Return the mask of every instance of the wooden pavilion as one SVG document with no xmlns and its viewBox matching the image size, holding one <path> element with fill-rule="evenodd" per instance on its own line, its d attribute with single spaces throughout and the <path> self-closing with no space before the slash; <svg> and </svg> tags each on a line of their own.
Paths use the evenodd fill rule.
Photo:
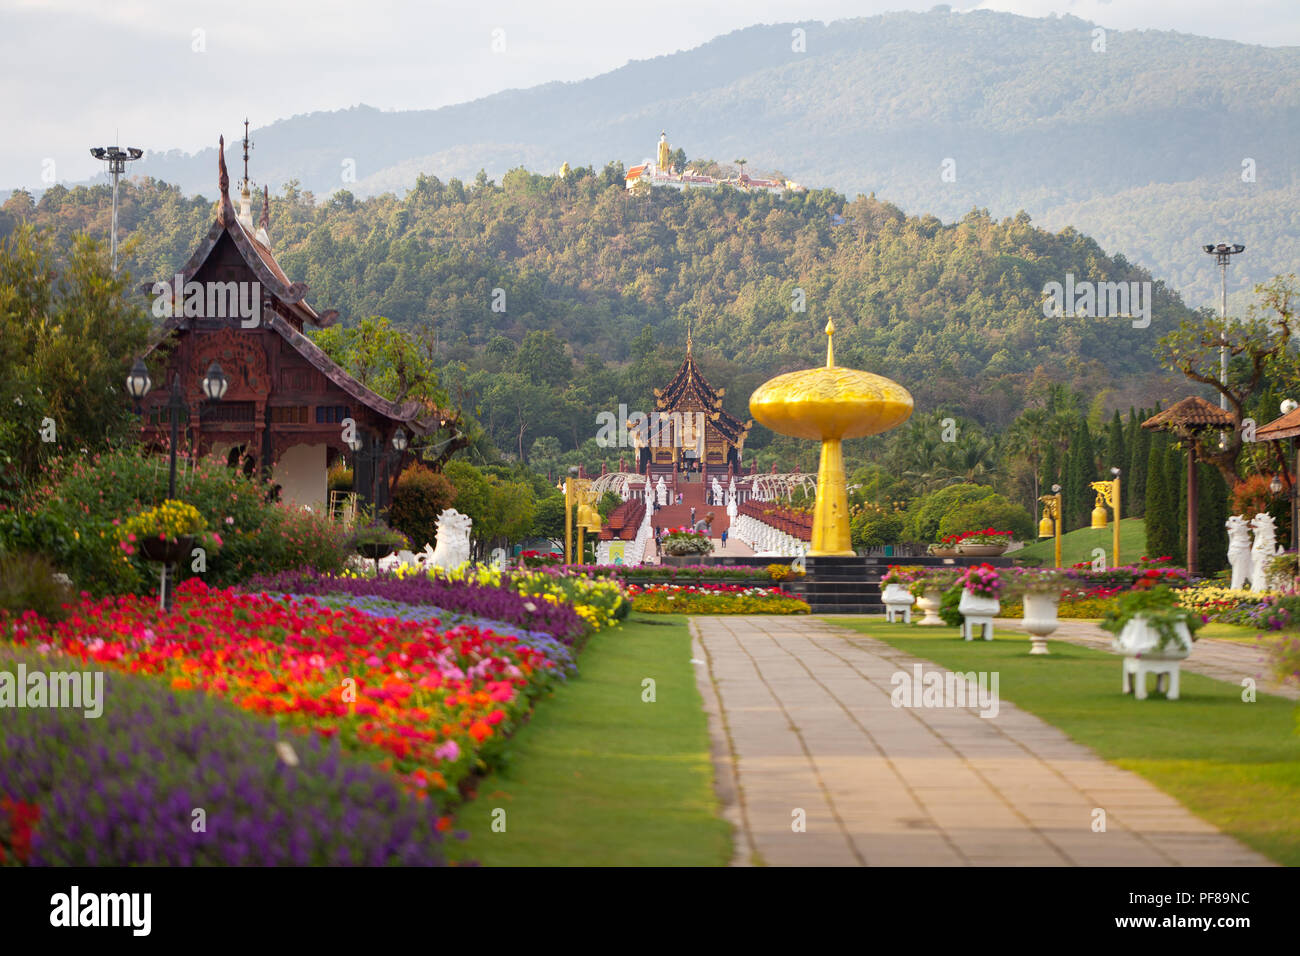
<svg viewBox="0 0 1300 956">
<path fill-rule="evenodd" d="M 157 386 L 143 399 L 143 440 L 158 446 L 167 442 L 169 386 L 178 375 L 187 412 L 183 417 L 181 445 L 194 457 L 217 454 L 251 474 L 258 471 L 279 487 L 281 501 L 314 508 L 327 507 L 327 469 L 342 455 L 354 464 L 354 488 L 363 499 L 385 508 L 408 453 L 397 450 L 392 441 L 400 428 L 411 439 L 458 425 L 458 413 L 417 402 L 393 403 L 367 388 L 329 358 L 304 332 L 329 326 L 339 318 L 333 309 L 319 314 L 306 300 L 307 285 L 290 281 L 269 249 L 269 198 L 264 188 L 260 224 L 253 225 L 247 168 L 248 140 L 244 141 L 245 172 L 239 211 L 232 203 L 222 137 L 218 154 L 219 199 L 216 219 L 192 256 L 175 276 L 145 286 L 156 316 L 165 316 L 147 356 Z M 221 402 L 205 402 L 200 382 L 213 362 L 218 363 L 230 383 Z M 357 455 L 348 445 L 348 423 L 364 445 Z M 459 446 L 457 441 L 444 442 L 442 458 Z"/>
<path fill-rule="evenodd" d="M 655 408 L 644 443 L 637 441 L 637 472 L 646 475 L 675 473 L 702 478 L 711 473 L 720 477 L 741 475 L 741 453 L 753 421 L 742 422 L 724 410 L 722 404 L 725 388 L 714 389 L 701 372 L 693 356 L 692 336 L 688 332 L 686 356 L 666 388 L 654 390 Z"/>
<path fill-rule="evenodd" d="M 1195 573 L 1197 561 L 1197 521 L 1198 503 L 1197 478 L 1198 444 L 1206 431 L 1232 431 L 1236 423 L 1229 412 L 1201 398 L 1193 396 L 1184 399 L 1144 421 L 1140 427 L 1153 430 L 1169 432 L 1186 445 L 1188 457 L 1187 476 L 1187 537 L 1186 541 L 1187 567 L 1189 574 Z"/>
</svg>

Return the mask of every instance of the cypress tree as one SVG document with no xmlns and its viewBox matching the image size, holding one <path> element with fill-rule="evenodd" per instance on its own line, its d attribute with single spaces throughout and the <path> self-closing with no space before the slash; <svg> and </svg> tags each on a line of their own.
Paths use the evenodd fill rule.
<svg viewBox="0 0 1300 956">
<path fill-rule="evenodd" d="M 1133 483 L 1133 476 L 1132 465 L 1139 424 L 1135 410 L 1131 405 L 1129 414 L 1123 430 L 1123 461 L 1118 465 L 1124 470 L 1121 483 L 1121 494 L 1122 514 L 1127 517 L 1133 514 L 1131 498 L 1131 491 Z M 1141 471 L 1145 472 L 1144 465 Z"/>
<path fill-rule="evenodd" d="M 1051 485 L 1059 483 L 1059 461 L 1056 443 L 1049 442 L 1043 456 L 1040 468 L 1039 493 L 1043 495 L 1051 494 Z"/>
<path fill-rule="evenodd" d="M 1168 487 L 1167 498 L 1171 501 L 1174 512 L 1173 517 L 1176 528 L 1176 537 L 1171 550 L 1167 552 L 1173 559 L 1173 564 L 1182 566 L 1186 564 L 1187 516 L 1187 473 L 1186 452 L 1176 443 L 1170 442 L 1166 452 L 1166 460 L 1164 476 Z"/>
<path fill-rule="evenodd" d="M 1211 465 L 1198 462 L 1198 569 L 1206 573 L 1214 573 L 1227 567 L 1227 536 L 1225 523 L 1228 516 L 1228 491 L 1226 483 L 1220 471 Z"/>
<path fill-rule="evenodd" d="M 1139 425 L 1135 432 L 1131 448 L 1130 466 L 1127 475 L 1128 480 L 1123 482 L 1127 497 L 1126 514 L 1140 516 L 1145 513 L 1147 494 L 1148 467 L 1153 434 Z"/>
<path fill-rule="evenodd" d="M 1064 491 L 1064 508 L 1067 519 L 1064 528 L 1070 530 L 1088 526 L 1094 495 L 1089 486 L 1093 478 L 1093 441 L 1085 419 L 1080 417 L 1068 452 L 1063 485 Z"/>
<path fill-rule="evenodd" d="M 1150 446 L 1146 475 L 1146 505 L 1144 519 L 1146 542 L 1146 555 L 1152 558 L 1171 553 L 1173 536 L 1176 532 L 1176 525 L 1170 526 L 1172 516 L 1168 513 L 1165 474 L 1165 451 L 1162 440 L 1152 439 Z"/>
<path fill-rule="evenodd" d="M 1128 464 L 1124 441 L 1124 427 L 1117 409 L 1108 428 L 1100 478 L 1106 480 L 1111 479 L 1110 467 L 1117 467 L 1121 469 L 1121 473 L 1126 470 Z M 1120 506 L 1121 514 L 1127 516 L 1127 510 L 1123 508 L 1123 500 L 1121 496 Z M 1125 483 L 1121 480 L 1121 494 L 1122 496 Z"/>
</svg>

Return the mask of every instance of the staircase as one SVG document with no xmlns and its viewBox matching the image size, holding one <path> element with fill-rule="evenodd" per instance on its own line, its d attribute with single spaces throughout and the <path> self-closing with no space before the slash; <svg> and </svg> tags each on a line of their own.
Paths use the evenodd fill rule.
<svg viewBox="0 0 1300 956">
<path fill-rule="evenodd" d="M 661 507 L 651 517 L 651 526 L 659 528 L 671 528 L 686 527 L 690 525 L 690 513 L 693 506 L 696 510 L 696 520 L 702 519 L 711 511 L 715 517 L 710 529 L 710 538 L 720 538 L 722 531 L 730 526 L 725 506 L 714 506 L 707 504 L 706 486 L 701 482 L 690 482 L 680 481 L 675 488 L 683 494 L 683 501 L 681 505 L 671 504 Z M 670 484 L 669 489 L 669 501 L 675 500 L 675 492 Z"/>
</svg>

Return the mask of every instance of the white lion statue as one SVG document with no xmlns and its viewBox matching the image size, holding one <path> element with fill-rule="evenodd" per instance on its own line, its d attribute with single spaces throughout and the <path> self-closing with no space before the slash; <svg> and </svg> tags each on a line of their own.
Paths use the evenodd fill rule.
<svg viewBox="0 0 1300 956">
<path fill-rule="evenodd" d="M 436 547 L 426 564 L 446 569 L 455 568 L 470 561 L 470 535 L 472 524 L 472 519 L 454 509 L 444 509 L 437 519 Z"/>
<path fill-rule="evenodd" d="M 1233 515 L 1226 520 L 1228 539 L 1227 557 L 1232 570 L 1230 588 L 1234 590 L 1242 589 L 1250 578 L 1253 561 L 1251 552 L 1252 547 L 1250 527 L 1243 515 Z"/>
<path fill-rule="evenodd" d="M 1281 550 L 1276 546 L 1275 533 L 1275 522 L 1271 515 L 1259 512 L 1250 523 L 1255 536 L 1251 552 L 1252 562 L 1251 571 L 1249 575 L 1253 592 L 1265 592 L 1269 588 L 1268 573 L 1268 565 Z"/>
</svg>

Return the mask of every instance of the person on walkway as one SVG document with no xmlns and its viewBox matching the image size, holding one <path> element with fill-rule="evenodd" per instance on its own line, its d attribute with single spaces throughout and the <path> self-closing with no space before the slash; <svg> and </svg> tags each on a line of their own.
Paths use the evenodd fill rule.
<svg viewBox="0 0 1300 956">
<path fill-rule="evenodd" d="M 696 509 L 693 505 L 690 510 L 690 521 L 693 525 L 696 520 Z"/>
<path fill-rule="evenodd" d="M 726 547 L 728 535 L 728 529 L 723 529 L 720 536 L 721 540 L 721 546 L 724 550 Z"/>
</svg>

